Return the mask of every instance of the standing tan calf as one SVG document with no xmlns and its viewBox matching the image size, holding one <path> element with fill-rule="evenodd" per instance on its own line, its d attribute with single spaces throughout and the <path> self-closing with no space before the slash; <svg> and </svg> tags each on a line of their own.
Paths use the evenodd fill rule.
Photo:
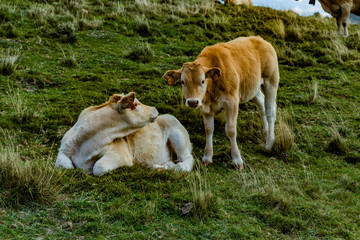
<svg viewBox="0 0 360 240">
<path fill-rule="evenodd" d="M 236 130 L 239 104 L 252 100 L 256 103 L 263 123 L 263 131 L 266 141 L 266 150 L 270 150 L 274 142 L 274 126 L 276 118 L 276 98 L 279 80 L 279 73 L 277 55 L 272 45 L 267 42 L 260 37 L 252 37 L 240 37 L 232 41 L 225 43 L 219 43 L 215 45 L 204 48 L 195 61 L 193 62 L 184 63 L 180 70 L 170 70 L 165 73 L 164 77 L 169 84 L 173 84 L 181 80 L 183 93 L 186 99 L 186 105 L 192 108 L 199 108 L 203 115 L 206 134 L 206 144 L 204 152 L 203 161 L 205 165 L 212 163 L 213 151 L 213 145 L 214 117 L 224 109 L 227 111 L 227 119 L 225 129 L 228 137 L 231 143 L 231 155 L 233 163 L 236 169 L 243 169 L 243 161 L 236 140 L 237 131 Z"/>
</svg>

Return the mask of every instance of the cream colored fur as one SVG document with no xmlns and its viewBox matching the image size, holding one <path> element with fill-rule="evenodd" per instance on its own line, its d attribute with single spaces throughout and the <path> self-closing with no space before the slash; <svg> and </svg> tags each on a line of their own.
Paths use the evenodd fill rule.
<svg viewBox="0 0 360 240">
<path fill-rule="evenodd" d="M 341 26 L 343 26 L 344 30 L 343 36 L 345 37 L 349 36 L 348 31 L 348 20 L 350 16 L 350 13 L 360 16 L 360 0 L 318 0 L 321 4 L 323 9 L 334 17 L 337 21 L 338 30 L 337 33 L 340 37 L 341 33 Z"/>
<path fill-rule="evenodd" d="M 231 144 L 231 155 L 235 168 L 239 169 L 243 168 L 243 161 L 237 144 L 236 137 L 237 133 L 236 129 L 239 103 L 246 102 L 252 100 L 257 104 L 260 116 L 263 123 L 263 132 L 265 136 L 266 143 L 265 148 L 269 151 L 272 147 L 275 139 L 274 132 L 274 126 L 276 118 L 276 98 L 279 80 L 279 73 L 277 55 L 272 45 L 264 40 L 260 37 L 241 37 L 226 43 L 221 43 L 204 48 L 197 58 L 194 62 L 184 63 L 180 70 L 170 70 L 165 73 L 164 78 L 171 84 L 181 81 L 184 95 L 186 99 L 186 105 L 195 108 L 199 108 L 203 115 L 206 135 L 206 144 L 203 159 L 204 164 L 212 163 L 213 149 L 212 140 L 214 128 L 214 116 L 225 109 L 227 118 L 225 129 Z"/>
<path fill-rule="evenodd" d="M 224 3 L 227 4 L 239 5 L 241 4 L 249 6 L 252 6 L 253 2 L 252 0 L 225 0 Z"/>
<path fill-rule="evenodd" d="M 115 95 L 106 103 L 99 106 L 87 108 L 81 113 L 77 122 L 63 137 L 56 162 L 56 167 L 72 168 L 76 167 L 84 170 L 88 173 L 99 176 L 117 168 L 124 166 L 132 166 L 136 164 L 154 168 L 173 169 L 180 171 L 191 171 L 193 164 L 193 158 L 191 154 L 191 145 L 187 131 L 184 128 L 176 118 L 170 115 L 164 115 L 157 117 L 158 113 L 156 109 L 142 104 L 136 99 L 134 94 L 124 95 Z M 173 154 L 177 156 L 177 159 L 172 159 Z M 175 165 L 174 161 L 179 161 Z"/>
</svg>

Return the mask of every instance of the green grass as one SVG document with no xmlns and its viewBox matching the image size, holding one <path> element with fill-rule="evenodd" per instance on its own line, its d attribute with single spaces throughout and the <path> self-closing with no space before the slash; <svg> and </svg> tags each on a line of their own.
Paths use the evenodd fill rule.
<svg viewBox="0 0 360 240">
<path fill-rule="evenodd" d="M 350 38 L 337 38 L 335 20 L 318 16 L 300 17 L 292 11 L 277 11 L 260 7 L 226 6 L 211 1 L 155 0 L 117 1 L 104 0 L 70 1 L 58 0 L 4 1 L 0 2 L 0 147 L 0 236 L 5 239 L 73 239 L 86 238 L 149 239 L 360 239 L 359 199 L 360 129 L 359 39 L 360 26 L 350 25 Z M 225 133 L 225 119 L 223 113 L 215 118 L 214 163 L 205 169 L 200 163 L 205 143 L 204 128 L 200 112 L 185 107 L 180 86 L 168 86 L 162 77 L 167 70 L 180 68 L 183 62 L 193 61 L 205 46 L 247 35 L 259 35 L 274 45 L 279 56 L 281 78 L 277 101 L 278 107 L 275 150 L 270 153 L 266 152 L 261 134 L 261 122 L 253 102 L 240 105 L 238 125 L 238 143 L 245 161 L 245 169 L 238 172 L 232 168 L 229 142 Z M 186 174 L 135 167 L 119 169 L 100 178 L 88 175 L 79 170 L 61 171 L 53 167 L 62 136 L 75 123 L 80 112 L 86 107 L 103 103 L 113 93 L 125 93 L 135 91 L 140 101 L 157 108 L 160 113 L 170 113 L 177 117 L 189 132 L 197 164 L 193 172 Z M 190 203 L 194 204 L 187 213 L 181 210 Z M 10 64 L 4 63 L 10 56 L 12 60 Z"/>
</svg>

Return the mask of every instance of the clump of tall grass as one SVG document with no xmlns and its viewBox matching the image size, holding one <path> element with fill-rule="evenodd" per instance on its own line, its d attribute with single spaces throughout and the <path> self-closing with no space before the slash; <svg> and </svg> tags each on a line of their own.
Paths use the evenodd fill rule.
<svg viewBox="0 0 360 240">
<path fill-rule="evenodd" d="M 52 5 L 48 4 L 40 4 L 36 3 L 31 5 L 27 12 L 27 14 L 29 17 L 37 20 L 39 25 L 45 25 L 47 21 L 47 20 L 56 18 L 55 17 L 54 8 Z"/>
<path fill-rule="evenodd" d="M 213 24 L 216 25 L 224 25 L 229 24 L 230 20 L 228 16 L 224 15 L 220 14 L 222 15 L 215 15 L 217 14 L 213 15 L 212 20 Z"/>
<path fill-rule="evenodd" d="M 9 22 L 1 25 L 0 26 L 0 37 L 13 38 L 15 38 L 19 36 L 19 34 L 16 30 L 14 26 Z"/>
<path fill-rule="evenodd" d="M 286 35 L 284 23 L 281 19 L 275 19 L 277 20 L 272 20 L 267 26 L 270 31 L 275 35 L 281 39 L 284 40 Z"/>
<path fill-rule="evenodd" d="M 9 5 L 10 4 L 0 2 L 0 20 L 1 22 L 5 22 L 10 21 L 10 20 L 15 12 L 15 6 Z"/>
<path fill-rule="evenodd" d="M 63 52 L 63 58 L 61 62 L 61 65 L 68 67 L 76 67 L 77 65 L 77 61 L 75 55 L 73 51 L 69 51 L 68 55 L 67 53 L 66 55 L 64 51 Z"/>
<path fill-rule="evenodd" d="M 220 206 L 218 198 L 214 195 L 209 186 L 208 181 L 207 170 L 203 167 L 199 161 L 196 162 L 195 170 L 191 173 L 189 181 L 189 188 L 191 192 L 192 200 L 192 208 L 190 212 L 193 216 L 199 219 L 203 219 L 207 217 L 216 215 L 219 211 Z"/>
<path fill-rule="evenodd" d="M 314 104 L 319 100 L 318 83 L 319 82 L 315 81 L 313 82 L 312 91 L 309 97 L 308 102 L 310 104 Z"/>
<path fill-rule="evenodd" d="M 274 145 L 272 150 L 278 153 L 285 152 L 291 149 L 291 148 L 294 144 L 294 135 L 292 130 L 290 126 L 291 119 L 290 115 L 284 112 L 280 112 L 279 111 L 277 124 L 275 126 L 275 140 Z"/>
<path fill-rule="evenodd" d="M 32 118 L 36 115 L 34 110 L 32 109 L 34 108 L 29 108 L 26 99 L 21 94 L 19 89 L 15 90 L 17 91 L 13 90 L 9 91 L 6 100 L 12 111 L 11 110 L 10 114 L 16 121 L 21 122 L 28 120 Z"/>
<path fill-rule="evenodd" d="M 131 51 L 130 51 L 126 57 L 134 61 L 138 61 L 144 63 L 146 63 L 151 62 L 154 57 L 154 53 L 149 44 L 147 43 L 145 44 L 135 48 Z"/>
<path fill-rule="evenodd" d="M 18 60 L 20 53 L 19 55 L 19 50 L 15 49 L 5 49 L 7 50 L 2 49 L 1 51 L 0 49 L 0 74 L 5 75 L 9 75 L 13 74 L 16 70 L 17 64 L 16 66 L 16 61 Z"/>
<path fill-rule="evenodd" d="M 139 35 L 144 37 L 152 35 L 151 34 L 151 30 L 149 22 L 147 18 L 143 15 L 136 15 L 134 19 L 134 29 Z"/>
<path fill-rule="evenodd" d="M 344 139 L 341 136 L 339 132 L 336 128 L 331 128 L 332 136 L 332 138 L 329 143 L 327 149 L 330 152 L 339 155 L 343 155 L 347 152 L 348 148 L 346 143 Z"/>
<path fill-rule="evenodd" d="M 82 19 L 78 20 L 78 24 L 79 30 L 93 30 L 100 29 L 102 27 L 103 21 L 99 19 L 95 19 L 91 20 L 84 18 L 80 18 Z"/>
<path fill-rule="evenodd" d="M 78 38 L 78 37 L 75 31 L 76 31 L 76 27 L 74 23 L 74 22 L 69 21 L 67 22 L 61 22 L 56 26 L 55 30 L 50 33 L 51 36 L 55 38 L 59 38 L 61 42 L 66 43 L 73 43 L 77 42 Z"/>
<path fill-rule="evenodd" d="M 328 41 L 327 42 L 328 48 L 332 50 L 332 54 L 331 54 L 333 58 L 337 59 L 338 62 L 341 63 L 348 58 L 349 54 L 349 50 L 345 43 L 343 39 L 336 37 L 338 38 L 333 38 Z"/>
<path fill-rule="evenodd" d="M 67 0 L 69 1 L 65 1 L 66 8 L 70 10 L 71 11 L 78 11 L 82 9 L 86 9 L 87 10 L 89 9 L 88 2 L 85 0 Z"/>
<path fill-rule="evenodd" d="M 297 25 L 290 25 L 286 30 L 285 36 L 286 34 L 286 40 L 295 41 L 302 41 L 303 37 L 302 33 L 304 30 L 300 27 Z"/>
<path fill-rule="evenodd" d="M 7 207 L 16 207 L 25 204 L 30 204 L 34 202 L 43 203 L 49 203 L 60 199 L 61 189 L 62 188 L 59 182 L 60 177 L 60 173 L 51 165 L 49 160 L 45 159 L 29 162 L 31 161 L 24 162 L 21 158 L 20 154 L 13 140 L 13 136 L 11 136 L 4 130 L 0 128 L 0 133 L 2 135 L 3 142 L 0 143 L 0 205 Z"/>
<path fill-rule="evenodd" d="M 112 4 L 111 11 L 107 13 L 107 17 L 110 18 L 114 18 L 124 16 L 126 13 L 125 7 L 124 3 L 117 1 L 118 2 L 113 2 Z"/>
</svg>

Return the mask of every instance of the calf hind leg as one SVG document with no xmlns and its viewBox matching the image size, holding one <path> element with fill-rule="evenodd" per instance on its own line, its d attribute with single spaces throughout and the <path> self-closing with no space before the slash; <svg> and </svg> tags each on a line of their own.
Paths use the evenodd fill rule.
<svg viewBox="0 0 360 240">
<path fill-rule="evenodd" d="M 171 146 L 177 155 L 179 162 L 173 166 L 176 171 L 188 171 L 188 172 L 192 170 L 194 161 L 193 157 L 191 153 L 191 144 L 188 133 L 187 133 L 185 129 L 181 125 L 174 129 L 173 128 L 169 136 L 169 140 L 171 144 Z"/>
<path fill-rule="evenodd" d="M 257 106 L 261 120 L 263 125 L 262 136 L 264 137 L 264 141 L 266 141 L 268 130 L 268 123 L 266 115 L 265 106 L 265 99 L 264 95 L 260 89 L 259 90 L 257 94 L 253 99 L 253 101 Z"/>
<path fill-rule="evenodd" d="M 93 174 L 96 176 L 101 176 L 111 171 L 121 167 L 128 166 L 130 167 L 134 165 L 130 157 L 129 153 L 124 152 L 120 153 L 121 152 L 115 151 L 110 150 L 105 153 L 103 157 L 102 157 L 94 164 L 93 169 Z"/>
<path fill-rule="evenodd" d="M 276 108 L 277 110 L 276 100 L 278 85 L 278 81 L 279 77 L 277 73 L 273 79 L 267 79 L 269 80 L 264 82 L 265 102 L 265 106 L 266 116 L 268 123 L 268 132 L 267 132 L 265 148 L 269 152 L 273 146 L 275 139 L 274 129 L 276 118 Z"/>
</svg>

